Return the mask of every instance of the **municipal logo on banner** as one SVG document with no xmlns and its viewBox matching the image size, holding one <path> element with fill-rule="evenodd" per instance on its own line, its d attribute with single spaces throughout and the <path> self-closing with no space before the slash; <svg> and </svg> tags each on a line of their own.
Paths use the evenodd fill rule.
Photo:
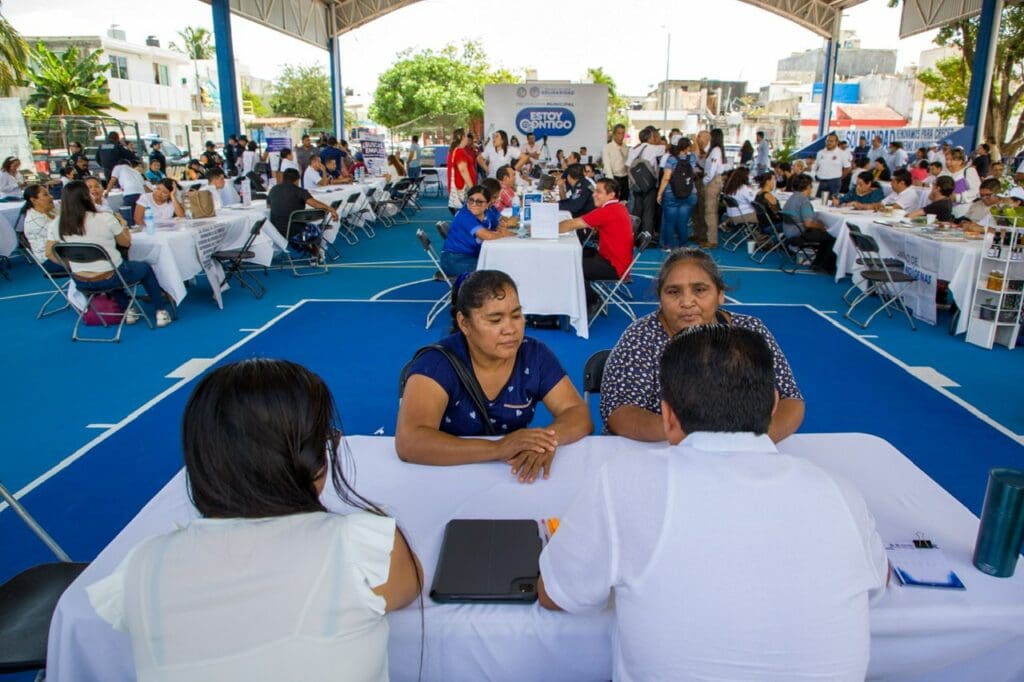
<svg viewBox="0 0 1024 682">
<path fill-rule="evenodd" d="M 576 119 L 572 111 L 563 107 L 531 107 L 520 110 L 516 116 L 516 128 L 523 134 L 533 133 L 537 138 L 544 137 L 555 137 L 566 136 L 572 133 L 576 125 Z"/>
</svg>

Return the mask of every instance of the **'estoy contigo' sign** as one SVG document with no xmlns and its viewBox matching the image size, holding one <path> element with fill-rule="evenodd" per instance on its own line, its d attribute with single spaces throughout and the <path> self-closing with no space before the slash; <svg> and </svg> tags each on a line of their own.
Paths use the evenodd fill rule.
<svg viewBox="0 0 1024 682">
<path fill-rule="evenodd" d="M 522 134 L 533 133 L 538 138 L 549 136 L 557 137 L 570 135 L 576 125 L 576 120 L 572 111 L 562 107 L 531 107 L 520 110 L 516 116 L 516 127 Z"/>
</svg>

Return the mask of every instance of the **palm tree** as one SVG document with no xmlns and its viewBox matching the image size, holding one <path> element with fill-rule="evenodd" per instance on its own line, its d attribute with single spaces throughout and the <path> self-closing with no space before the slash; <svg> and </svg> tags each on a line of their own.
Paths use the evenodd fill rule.
<svg viewBox="0 0 1024 682">
<path fill-rule="evenodd" d="M 9 96 L 15 88 L 25 84 L 29 61 L 29 47 L 21 36 L 6 18 L 0 15 L 0 95 Z"/>
<path fill-rule="evenodd" d="M 169 43 L 169 48 L 185 54 L 193 61 L 196 86 L 196 97 L 200 120 L 200 126 L 205 136 L 205 124 L 203 118 L 203 107 L 202 90 L 199 82 L 198 61 L 213 58 L 215 54 L 210 31 L 203 27 L 190 27 L 177 32 L 182 42 L 180 46 L 174 42 Z"/>
<path fill-rule="evenodd" d="M 29 73 L 29 78 L 36 91 L 28 97 L 28 103 L 39 108 L 49 116 L 68 115 L 103 115 L 104 110 L 114 109 L 124 111 L 124 107 L 110 100 L 106 74 L 110 67 L 110 63 L 100 62 L 104 51 L 100 49 L 82 56 L 74 45 L 60 56 L 47 49 L 41 41 L 30 54 L 33 69 Z"/>
</svg>

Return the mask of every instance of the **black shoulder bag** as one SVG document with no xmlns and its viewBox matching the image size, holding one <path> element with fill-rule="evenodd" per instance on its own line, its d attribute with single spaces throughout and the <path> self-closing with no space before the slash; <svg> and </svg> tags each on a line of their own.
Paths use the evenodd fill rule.
<svg viewBox="0 0 1024 682">
<path fill-rule="evenodd" d="M 418 349 L 410 362 L 410 365 L 427 352 L 436 351 L 442 354 L 448 361 L 455 372 L 461 384 L 468 394 L 480 416 L 485 435 L 491 436 L 496 434 L 487 410 L 487 402 L 482 389 L 471 369 L 466 366 L 451 350 L 439 344 L 432 344 Z"/>
</svg>

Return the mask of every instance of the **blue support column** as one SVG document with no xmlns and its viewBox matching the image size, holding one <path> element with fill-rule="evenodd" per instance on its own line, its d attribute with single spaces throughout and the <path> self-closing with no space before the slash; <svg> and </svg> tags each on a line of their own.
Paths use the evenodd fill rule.
<svg viewBox="0 0 1024 682">
<path fill-rule="evenodd" d="M 823 69 L 823 86 L 821 107 L 819 119 L 818 137 L 824 137 L 830 129 L 832 102 L 833 102 L 835 78 L 838 61 L 838 52 L 840 48 L 840 36 L 841 12 L 837 9 L 834 21 L 832 37 L 827 41 L 825 51 L 825 61 Z"/>
<path fill-rule="evenodd" d="M 344 92 L 341 75 L 340 42 L 339 37 L 333 36 L 328 40 L 328 48 L 330 64 L 332 99 L 332 111 L 335 134 L 340 140 L 346 137 L 344 106 Z"/>
<path fill-rule="evenodd" d="M 229 0 L 212 0 L 212 7 L 219 89 L 220 95 L 224 137 L 225 144 L 229 136 L 241 134 L 241 127 L 239 107 L 239 93 L 236 80 Z"/>
<path fill-rule="evenodd" d="M 1002 0 L 983 0 L 973 62 L 971 66 L 971 79 L 965 111 L 964 125 L 973 129 L 976 143 L 982 140 L 992 77 L 992 71 L 1003 4 Z"/>
</svg>

